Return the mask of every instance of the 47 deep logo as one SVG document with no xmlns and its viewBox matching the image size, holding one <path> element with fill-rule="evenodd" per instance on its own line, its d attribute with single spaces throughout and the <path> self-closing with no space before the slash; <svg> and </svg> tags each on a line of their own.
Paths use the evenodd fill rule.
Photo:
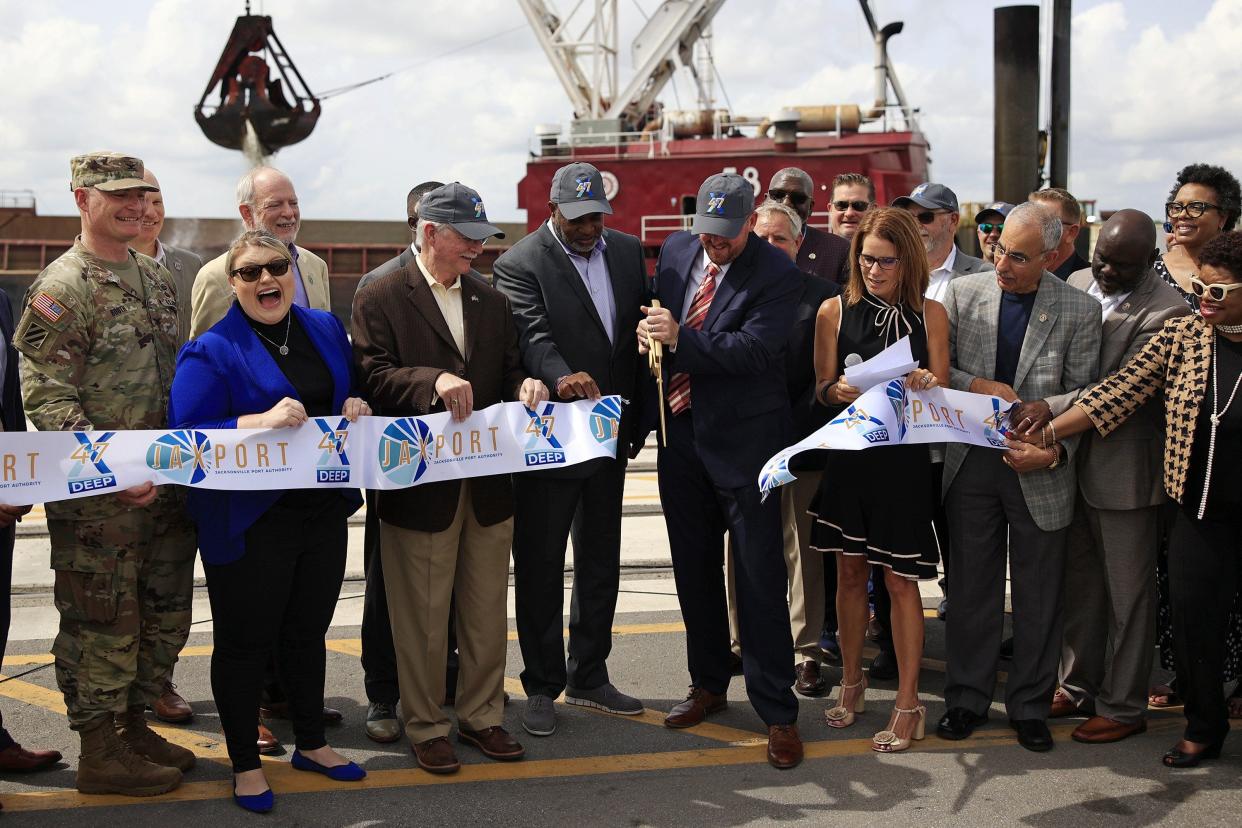
<svg viewBox="0 0 1242 828">
<path fill-rule="evenodd" d="M 843 425 L 851 431 L 858 429 L 862 437 L 871 443 L 890 442 L 889 432 L 883 421 L 870 415 L 863 409 L 851 404 L 842 414 L 832 421 L 832 425 Z"/>
<path fill-rule="evenodd" d="M 117 487 L 116 477 L 104 460 L 105 453 L 115 432 L 103 433 L 93 440 L 84 432 L 72 432 L 80 444 L 69 455 L 74 464 L 69 471 L 67 483 L 69 494 L 77 494 Z"/>
<path fill-rule="evenodd" d="M 527 407 L 525 410 L 529 417 L 525 432 L 529 437 L 524 448 L 525 466 L 559 465 L 564 463 L 566 455 L 561 444 L 554 434 L 555 422 L 554 407 L 553 403 L 546 403 L 541 414 Z M 541 447 L 542 442 L 547 447 Z"/>
<path fill-rule="evenodd" d="M 163 435 L 151 443 L 146 452 L 146 465 L 176 483 L 183 485 L 193 485 L 205 480 L 210 463 L 212 444 L 204 433 L 190 430 L 177 430 Z"/>
<path fill-rule="evenodd" d="M 317 462 L 316 471 L 316 483 L 347 483 L 350 479 L 350 463 L 345 451 L 348 435 L 349 421 L 342 417 L 334 429 L 329 421 L 323 418 L 313 418 L 322 434 L 318 447 L 323 452 Z"/>
</svg>

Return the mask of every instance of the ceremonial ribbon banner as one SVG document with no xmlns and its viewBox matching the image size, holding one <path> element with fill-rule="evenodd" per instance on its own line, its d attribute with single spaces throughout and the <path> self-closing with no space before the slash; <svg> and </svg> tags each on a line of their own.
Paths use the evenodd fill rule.
<svg viewBox="0 0 1242 828">
<path fill-rule="evenodd" d="M 788 468 L 788 460 L 801 452 L 818 449 L 858 450 L 889 445 L 955 442 L 1004 449 L 1007 417 L 1014 405 L 999 398 L 938 387 L 921 391 L 906 389 L 904 378 L 900 377 L 868 389 L 830 422 L 798 443 L 779 452 L 767 461 L 760 472 L 759 487 L 765 493 L 795 480 Z"/>
<path fill-rule="evenodd" d="M 517 402 L 501 403 L 473 413 L 464 421 L 454 422 L 448 413 L 396 418 L 365 416 L 352 423 L 342 417 L 314 418 L 295 428 L 0 433 L 0 504 L 25 505 L 114 492 L 147 482 L 229 490 L 320 488 L 395 489 L 433 482 L 572 465 L 601 457 L 615 457 L 622 408 L 619 396 L 590 401 L 544 402 L 534 411 Z"/>
</svg>

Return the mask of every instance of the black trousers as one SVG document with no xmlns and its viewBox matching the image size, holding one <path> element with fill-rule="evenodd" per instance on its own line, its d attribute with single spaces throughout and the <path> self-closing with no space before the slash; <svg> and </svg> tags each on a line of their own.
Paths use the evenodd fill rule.
<svg viewBox="0 0 1242 828">
<path fill-rule="evenodd" d="M 1224 738 L 1230 728 L 1222 679 L 1228 621 L 1242 567 L 1242 520 L 1198 520 L 1187 506 L 1178 510 L 1170 537 L 1168 558 L 1173 640 L 1177 674 L 1177 691 L 1184 699 L 1187 724 L 1184 738 L 1199 743 L 1214 743 Z"/>
<path fill-rule="evenodd" d="M 622 496 L 626 463 L 624 459 L 604 463 L 588 477 L 579 478 L 516 476 L 514 482 L 515 504 L 513 549 L 517 631 L 525 668 L 520 675 L 526 694 L 556 698 L 567 686 L 588 691 L 609 682 L 606 662 L 611 650 L 612 627 L 618 595 Z M 569 625 L 568 662 L 563 637 L 564 567 L 567 543 L 572 537 L 574 566 Z"/>
<path fill-rule="evenodd" d="M 7 646 L 7 640 L 11 624 L 11 592 L 12 570 L 15 540 L 15 524 L 0 530 L 0 584 L 3 588 L 3 607 L 0 607 L 0 662 L 2 662 Z M 0 750 L 8 748 L 14 741 L 3 727 L 2 713 L 0 715 Z"/>
<path fill-rule="evenodd" d="M 658 458 L 659 489 L 668 533 L 677 590 L 686 631 L 688 666 L 692 684 L 714 694 L 725 694 L 730 680 L 730 639 L 723 568 L 724 535 L 727 530 L 733 545 L 737 593 L 737 612 L 745 682 L 750 701 L 766 725 L 790 724 L 797 720 L 798 703 L 793 693 L 793 645 L 787 598 L 787 571 L 784 557 L 780 497 L 773 496 L 762 502 L 755 482 L 735 489 L 715 485 L 696 452 L 691 416 L 683 415 L 668 419 L 669 444 L 660 450 Z"/>
<path fill-rule="evenodd" d="M 322 714 L 325 676 L 325 635 L 333 615 L 345 569 L 347 540 L 346 515 L 328 498 L 323 508 L 309 509 L 276 504 L 245 533 L 245 553 L 239 560 L 223 565 L 204 564 L 213 618 L 214 648 L 211 664 L 211 685 L 235 774 L 261 767 L 255 736 L 255 718 L 267 663 L 274 653 L 279 680 L 288 701 L 298 750 L 314 750 L 326 744 Z"/>
</svg>

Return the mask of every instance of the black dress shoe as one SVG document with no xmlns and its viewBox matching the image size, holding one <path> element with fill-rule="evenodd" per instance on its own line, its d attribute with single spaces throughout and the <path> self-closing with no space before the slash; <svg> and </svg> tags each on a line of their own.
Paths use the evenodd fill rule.
<svg viewBox="0 0 1242 828">
<path fill-rule="evenodd" d="M 961 740 L 969 737 L 977 726 L 987 721 L 987 714 L 977 714 L 965 708 L 956 707 L 947 711 L 937 725 L 937 734 L 942 738 L 949 740 Z"/>
<path fill-rule="evenodd" d="M 881 650 L 872 661 L 868 671 L 869 678 L 877 680 L 889 680 L 896 679 L 899 673 L 895 654 L 887 650 Z"/>
<path fill-rule="evenodd" d="M 1030 751 L 1043 752 L 1051 750 L 1054 745 L 1053 739 L 1045 720 L 1039 719 L 1026 719 L 1022 720 L 1010 720 L 1010 725 L 1017 733 L 1019 744 Z"/>
<path fill-rule="evenodd" d="M 942 621 L 946 620 L 948 605 L 948 599 L 946 598 L 940 601 L 937 610 L 937 618 Z"/>
<path fill-rule="evenodd" d="M 1175 768 L 1192 768 L 1197 766 L 1204 760 L 1219 758 L 1223 744 L 1223 739 L 1217 742 L 1206 746 L 1202 749 L 1193 753 L 1181 750 L 1176 745 L 1163 755 L 1162 761 L 1165 766 Z"/>
</svg>

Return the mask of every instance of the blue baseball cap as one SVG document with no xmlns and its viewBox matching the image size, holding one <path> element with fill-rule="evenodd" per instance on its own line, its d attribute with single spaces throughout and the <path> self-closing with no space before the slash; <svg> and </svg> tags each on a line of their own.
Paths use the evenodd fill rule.
<svg viewBox="0 0 1242 828">
<path fill-rule="evenodd" d="M 613 210 L 606 198 L 603 180 L 599 170 L 589 163 L 575 162 L 559 168 L 553 176 L 549 200 L 558 206 L 562 215 L 567 219 L 572 220 L 591 213 L 613 214 Z"/>
<path fill-rule="evenodd" d="M 975 215 L 974 220 L 976 224 L 980 223 L 984 217 L 990 214 L 998 214 L 1002 219 L 1006 217 L 1015 205 L 1007 202 L 998 201 L 990 204 L 983 208 Z"/>
<path fill-rule="evenodd" d="M 916 187 L 909 196 L 895 198 L 890 206 L 903 208 L 912 203 L 927 209 L 941 209 L 959 212 L 959 204 L 956 194 L 949 188 L 941 184 L 931 183 L 925 183 Z"/>
<path fill-rule="evenodd" d="M 420 218 L 450 226 L 464 237 L 476 241 L 482 241 L 493 235 L 502 239 L 506 236 L 503 231 L 488 222 L 483 203 L 477 191 L 458 182 L 453 182 L 432 190 L 424 195 L 418 206 L 418 214 Z"/>
<path fill-rule="evenodd" d="M 755 189 L 748 180 L 736 173 L 720 173 L 707 178 L 699 189 L 696 204 L 696 211 L 691 230 L 695 234 L 707 234 L 730 238 L 736 237 L 754 209 Z"/>
</svg>

